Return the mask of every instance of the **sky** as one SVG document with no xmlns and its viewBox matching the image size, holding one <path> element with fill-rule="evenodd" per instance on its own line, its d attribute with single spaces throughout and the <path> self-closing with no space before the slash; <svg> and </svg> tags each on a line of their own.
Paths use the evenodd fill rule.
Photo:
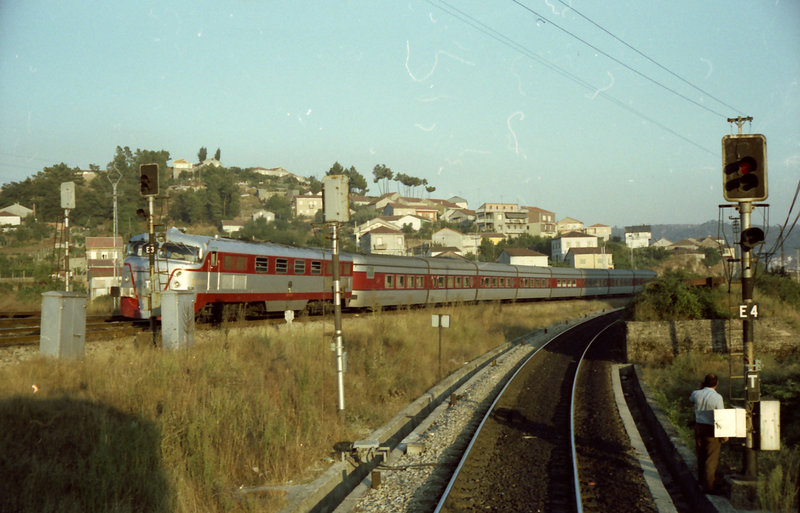
<svg viewBox="0 0 800 513">
<path fill-rule="evenodd" d="M 431 197 L 463 196 L 473 209 L 486 202 L 516 203 L 556 212 L 556 218 L 573 217 L 588 225 L 689 224 L 718 219 L 722 197 L 721 138 L 738 130 L 727 118 L 752 115 L 743 132 L 765 134 L 768 151 L 770 225 L 784 222 L 800 177 L 800 1 L 676 0 L 589 2 L 585 0 L 424 1 L 382 2 L 369 1 L 193 0 L 170 1 L 4 0 L 0 4 L 0 184 L 20 181 L 60 161 L 85 170 L 93 163 L 105 169 L 118 146 L 170 152 L 171 158 L 196 162 L 199 149 L 206 146 L 211 157 L 219 147 L 223 166 L 282 168 L 299 175 L 321 177 L 337 162 L 367 177 L 372 195 L 380 193 L 371 173 L 377 164 L 426 180 L 437 189 Z M 761 208 L 753 216 L 754 225 L 767 215 Z"/>
</svg>

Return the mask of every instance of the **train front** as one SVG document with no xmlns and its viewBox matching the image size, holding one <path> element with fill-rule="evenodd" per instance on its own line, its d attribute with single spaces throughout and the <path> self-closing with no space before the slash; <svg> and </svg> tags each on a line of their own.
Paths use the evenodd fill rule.
<svg viewBox="0 0 800 513">
<path fill-rule="evenodd" d="M 148 234 L 140 234 L 133 237 L 129 241 L 123 266 L 120 294 L 120 314 L 125 317 L 139 319 L 149 319 L 151 315 L 160 316 L 160 292 L 167 290 L 191 290 L 194 282 L 189 278 L 193 271 L 201 266 L 204 243 L 193 236 L 187 235 L 175 229 L 169 229 L 154 245 L 151 250 Z M 153 252 L 154 270 L 151 278 L 150 265 L 151 252 Z"/>
</svg>

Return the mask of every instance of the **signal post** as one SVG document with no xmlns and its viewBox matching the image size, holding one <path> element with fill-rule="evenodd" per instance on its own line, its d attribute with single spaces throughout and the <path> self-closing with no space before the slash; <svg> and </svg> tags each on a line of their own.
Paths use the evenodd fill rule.
<svg viewBox="0 0 800 513">
<path fill-rule="evenodd" d="M 345 175 L 329 175 L 322 178 L 323 188 L 323 210 L 325 223 L 330 224 L 332 232 L 332 287 L 334 310 L 334 341 L 333 345 L 336 355 L 337 385 L 337 410 L 340 415 L 344 414 L 345 405 L 344 386 L 344 378 L 346 355 L 343 349 L 341 305 L 341 270 L 339 256 L 339 236 L 338 231 L 339 223 L 349 221 L 349 178 Z"/>
<path fill-rule="evenodd" d="M 149 293 L 150 328 L 152 333 L 153 345 L 157 347 L 157 333 L 154 308 L 158 291 L 155 280 L 155 264 L 156 242 L 154 218 L 154 201 L 159 191 L 159 169 L 158 164 L 140 164 L 140 194 L 148 199 L 148 210 L 147 214 L 149 233 L 149 241 L 146 249 L 149 259 L 150 295 Z"/>
<path fill-rule="evenodd" d="M 766 138 L 760 134 L 742 134 L 742 123 L 753 119 L 740 117 L 727 120 L 737 123 L 739 131 L 737 135 L 727 135 L 722 138 L 723 192 L 725 200 L 738 203 L 737 208 L 740 215 L 741 234 L 740 239 L 742 304 L 739 309 L 739 316 L 742 320 L 742 332 L 744 363 L 746 424 L 745 451 L 743 459 L 743 477 L 749 481 L 757 480 L 756 425 L 754 419 L 758 414 L 760 395 L 758 367 L 755 357 L 754 336 L 754 321 L 757 316 L 757 306 L 753 301 L 753 284 L 752 249 L 764 241 L 764 233 L 760 228 L 751 228 L 751 215 L 754 201 L 762 201 L 768 197 L 767 179 Z"/>
</svg>

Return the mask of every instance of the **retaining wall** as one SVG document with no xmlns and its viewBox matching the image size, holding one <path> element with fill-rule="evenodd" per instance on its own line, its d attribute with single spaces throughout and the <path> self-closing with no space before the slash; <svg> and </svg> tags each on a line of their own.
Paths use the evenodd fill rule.
<svg viewBox="0 0 800 513">
<path fill-rule="evenodd" d="M 665 362 L 684 352 L 725 353 L 742 350 L 742 321 L 736 320 L 663 321 L 653 322 L 627 322 L 627 356 L 629 362 Z M 754 340 L 756 353 L 769 353 L 780 357 L 800 351 L 800 334 L 784 322 L 776 319 L 760 319 L 754 321 Z"/>
</svg>

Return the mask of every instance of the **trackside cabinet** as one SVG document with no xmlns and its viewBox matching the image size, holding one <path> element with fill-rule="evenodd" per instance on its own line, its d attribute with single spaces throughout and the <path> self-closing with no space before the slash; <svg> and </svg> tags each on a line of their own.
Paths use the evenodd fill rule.
<svg viewBox="0 0 800 513">
<path fill-rule="evenodd" d="M 58 358 L 82 359 L 85 354 L 86 298 L 85 294 L 61 291 L 50 291 L 42 294 L 42 300 L 40 334 L 40 353 Z"/>
<path fill-rule="evenodd" d="M 195 314 L 194 306 L 196 299 L 196 294 L 188 291 L 166 291 L 161 294 L 161 326 L 162 344 L 165 349 L 173 350 L 190 346 L 193 342 Z"/>
</svg>

